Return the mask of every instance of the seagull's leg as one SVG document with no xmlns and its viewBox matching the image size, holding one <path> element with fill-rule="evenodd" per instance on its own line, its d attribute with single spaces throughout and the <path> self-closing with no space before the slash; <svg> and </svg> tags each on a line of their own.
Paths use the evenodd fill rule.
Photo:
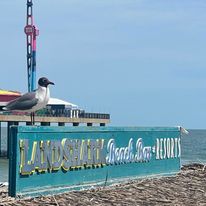
<svg viewBox="0 0 206 206">
<path fill-rule="evenodd" d="M 35 112 L 33 112 L 33 125 L 35 125 Z"/>
<path fill-rule="evenodd" d="M 34 112 L 31 112 L 30 116 L 31 118 L 31 125 L 33 125 L 33 114 L 32 113 Z"/>
<path fill-rule="evenodd" d="M 31 112 L 31 125 L 34 125 L 34 119 L 35 113 L 33 112 Z"/>
</svg>

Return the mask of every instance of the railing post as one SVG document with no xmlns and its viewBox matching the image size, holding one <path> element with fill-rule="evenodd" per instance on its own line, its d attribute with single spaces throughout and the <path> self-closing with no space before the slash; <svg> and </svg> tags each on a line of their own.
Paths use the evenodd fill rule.
<svg viewBox="0 0 206 206">
<path fill-rule="evenodd" d="M 11 149 L 9 145 L 10 145 L 11 138 L 10 135 L 11 137 L 10 132 L 10 127 L 13 125 L 18 125 L 18 122 L 9 121 L 7 124 L 7 158 L 9 158 L 10 150 Z"/>
<path fill-rule="evenodd" d="M 65 123 L 63 122 L 58 122 L 58 126 L 65 126 Z"/>
<path fill-rule="evenodd" d="M 74 126 L 79 126 L 79 123 L 78 122 L 74 122 L 73 125 Z"/>
<path fill-rule="evenodd" d="M 41 122 L 41 126 L 50 126 L 50 122 Z"/>
</svg>

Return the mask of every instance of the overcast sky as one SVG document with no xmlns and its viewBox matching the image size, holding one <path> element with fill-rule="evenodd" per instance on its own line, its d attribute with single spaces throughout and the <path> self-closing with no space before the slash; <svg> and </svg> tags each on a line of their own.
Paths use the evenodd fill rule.
<svg viewBox="0 0 206 206">
<path fill-rule="evenodd" d="M 206 0 L 200 0 L 96 0 L 34 0 L 34 14 L 35 22 L 40 31 L 37 46 L 37 77 L 46 76 L 57 84 L 50 89 L 52 97 L 60 98 L 76 104 L 90 112 L 102 112 L 111 113 L 112 126 L 172 126 L 181 125 L 186 128 L 206 128 L 206 13 Z M 26 0 L 0 0 L 0 26 L 1 30 L 0 37 L 0 88 L 5 89 L 17 90 L 23 93 L 27 91 L 26 44 L 26 37 L 23 31 L 26 20 Z"/>
</svg>

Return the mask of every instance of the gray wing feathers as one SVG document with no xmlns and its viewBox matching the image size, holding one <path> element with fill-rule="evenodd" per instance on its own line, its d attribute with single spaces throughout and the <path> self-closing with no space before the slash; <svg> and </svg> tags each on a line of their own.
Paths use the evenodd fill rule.
<svg viewBox="0 0 206 206">
<path fill-rule="evenodd" d="M 35 98 L 35 93 L 33 92 L 29 93 L 27 93 L 20 97 L 14 100 L 9 102 L 6 106 L 6 109 L 9 110 L 26 110 L 30 109 L 37 104 L 38 100 L 39 99 Z"/>
</svg>

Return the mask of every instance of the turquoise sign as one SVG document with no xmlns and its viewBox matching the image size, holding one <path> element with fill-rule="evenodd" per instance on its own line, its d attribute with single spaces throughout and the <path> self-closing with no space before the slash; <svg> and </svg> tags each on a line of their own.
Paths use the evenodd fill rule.
<svg viewBox="0 0 206 206">
<path fill-rule="evenodd" d="M 177 173 L 180 169 L 181 143 L 181 132 L 179 127 L 161 128 L 163 127 L 96 127 L 41 127 L 15 126 L 11 128 L 10 145 L 9 172 L 9 194 L 14 197 L 18 195 L 27 196 L 35 196 L 43 194 L 58 193 L 68 190 L 81 189 L 100 185 L 109 184 L 131 178 L 153 175 L 167 175 Z"/>
</svg>

